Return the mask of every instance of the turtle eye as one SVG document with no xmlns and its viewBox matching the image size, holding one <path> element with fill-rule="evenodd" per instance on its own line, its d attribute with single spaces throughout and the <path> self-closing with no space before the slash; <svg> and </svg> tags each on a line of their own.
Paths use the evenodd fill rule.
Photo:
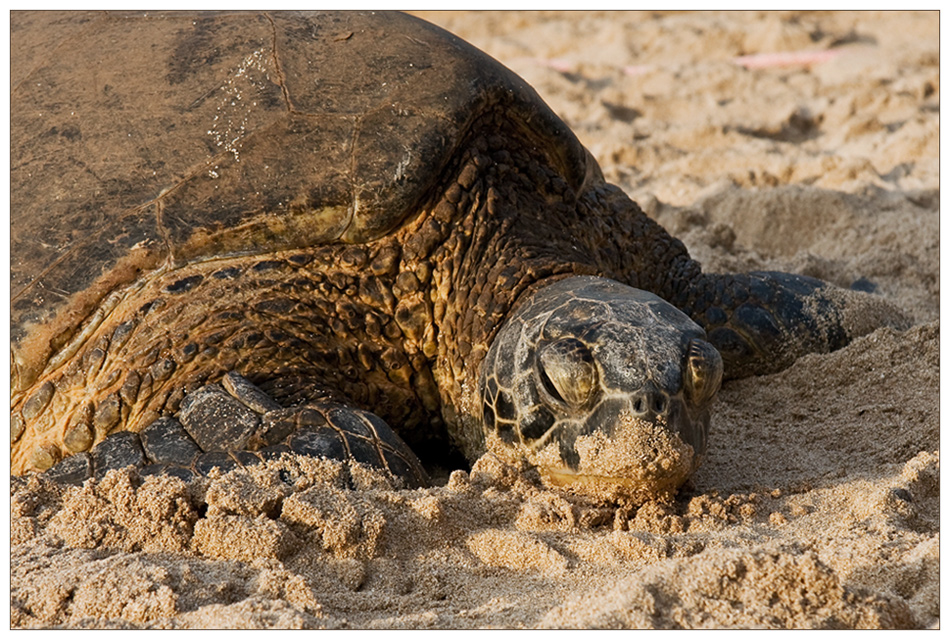
<svg viewBox="0 0 950 640">
<path fill-rule="evenodd" d="M 716 393 L 721 385 L 723 370 L 722 358 L 719 352 L 706 340 L 692 339 L 689 344 L 687 359 L 686 386 L 689 397 L 695 402 L 701 404 L 710 400 Z"/>
<path fill-rule="evenodd" d="M 597 380 L 597 372 L 591 352 L 581 341 L 571 338 L 567 338 L 543 345 L 539 350 L 537 372 L 540 379 L 541 387 L 551 399 L 560 404 L 565 404 L 572 408 L 579 408 L 585 405 L 593 395 Z"/>
</svg>

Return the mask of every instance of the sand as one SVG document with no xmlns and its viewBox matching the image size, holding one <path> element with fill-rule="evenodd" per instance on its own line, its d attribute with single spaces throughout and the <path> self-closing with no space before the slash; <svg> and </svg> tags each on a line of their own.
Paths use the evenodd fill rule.
<svg viewBox="0 0 950 640">
<path fill-rule="evenodd" d="M 427 16 L 484 49 L 527 79 L 596 156 L 606 174 L 682 240 L 709 271 L 780 269 L 870 289 L 898 304 L 913 322 L 909 330 L 880 329 L 833 354 L 805 356 L 783 373 L 725 383 L 714 412 L 710 452 L 701 468 L 673 501 L 628 507 L 595 504 L 541 487 L 535 478 L 487 457 L 429 490 L 397 490 L 388 479 L 365 469 L 312 460 L 292 460 L 187 485 L 174 478 L 141 478 L 127 470 L 77 488 L 62 488 L 35 478 L 11 480 L 11 624 L 15 627 L 326 627 L 330 628 L 605 627 L 925 628 L 939 626 L 939 530 L 938 19 L 936 13 L 582 14 L 445 13 Z"/>
</svg>

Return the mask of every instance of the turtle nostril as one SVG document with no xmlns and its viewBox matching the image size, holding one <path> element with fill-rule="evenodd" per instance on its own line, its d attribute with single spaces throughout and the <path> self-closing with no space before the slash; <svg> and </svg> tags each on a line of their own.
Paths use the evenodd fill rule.
<svg viewBox="0 0 950 640">
<path fill-rule="evenodd" d="M 634 413 L 640 416 L 645 416 L 649 414 L 656 416 L 664 415 L 667 411 L 669 406 L 669 401 L 664 393 L 656 391 L 645 391 L 637 394 L 632 401 L 632 406 Z"/>
</svg>

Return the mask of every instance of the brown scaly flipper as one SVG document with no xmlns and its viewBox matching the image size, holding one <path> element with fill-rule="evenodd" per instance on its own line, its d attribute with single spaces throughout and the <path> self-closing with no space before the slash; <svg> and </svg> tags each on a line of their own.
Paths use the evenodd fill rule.
<svg viewBox="0 0 950 640">
<path fill-rule="evenodd" d="M 215 467 L 222 473 L 277 458 L 286 453 L 345 461 L 354 460 L 389 472 L 411 487 L 425 486 L 429 480 L 416 456 L 385 422 L 372 413 L 331 401 L 315 402 L 284 408 L 244 377 L 232 372 L 225 375 L 220 384 L 212 383 L 190 394 L 176 415 L 160 418 L 140 432 L 121 431 L 113 433 L 89 451 L 65 458 L 45 473 L 46 477 L 68 484 L 80 484 L 90 477 L 102 478 L 107 471 L 132 466 L 139 468 L 142 475 L 162 473 L 188 480 L 208 475 Z"/>
<path fill-rule="evenodd" d="M 853 339 L 883 325 L 902 327 L 908 322 L 895 307 L 879 297 L 862 292 L 842 289 L 811 277 L 774 271 L 764 271 L 745 274 L 704 274 L 689 284 L 687 299 L 680 306 L 705 329 L 709 340 L 723 356 L 725 379 L 772 373 L 782 370 L 806 353 L 826 353 L 844 347 Z"/>
</svg>

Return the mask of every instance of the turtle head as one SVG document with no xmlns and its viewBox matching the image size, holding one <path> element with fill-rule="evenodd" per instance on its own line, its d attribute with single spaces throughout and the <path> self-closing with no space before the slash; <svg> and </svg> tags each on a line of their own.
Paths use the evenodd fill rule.
<svg viewBox="0 0 950 640">
<path fill-rule="evenodd" d="M 705 451 L 711 406 L 722 379 L 722 361 L 716 349 L 706 341 L 704 331 L 679 310 L 653 294 L 602 278 L 577 276 L 561 280 L 534 292 L 502 326 L 484 361 L 479 387 L 488 450 L 506 459 L 523 459 L 538 469 L 546 483 L 603 499 L 640 501 L 672 494 L 698 466 Z"/>
</svg>

